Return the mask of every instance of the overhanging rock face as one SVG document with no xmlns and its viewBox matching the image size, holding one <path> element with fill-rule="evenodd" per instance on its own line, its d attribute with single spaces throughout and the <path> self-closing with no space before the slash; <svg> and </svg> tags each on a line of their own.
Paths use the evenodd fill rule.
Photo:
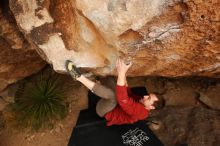
<svg viewBox="0 0 220 146">
<path fill-rule="evenodd" d="M 133 61 L 133 66 L 129 73 L 130 76 L 151 75 L 156 75 L 172 77 L 178 76 L 197 75 L 219 77 L 220 73 L 220 2 L 216 0 L 209 0 L 205 1 L 197 0 L 180 1 L 176 0 L 96 0 L 32 0 L 10 0 L 10 7 L 20 29 L 26 37 L 29 42 L 36 44 L 38 51 L 43 58 L 53 65 L 54 69 L 59 72 L 65 72 L 64 64 L 67 59 L 72 60 L 77 67 L 89 68 L 93 72 L 100 75 L 115 75 L 115 60 L 120 56 Z"/>
</svg>

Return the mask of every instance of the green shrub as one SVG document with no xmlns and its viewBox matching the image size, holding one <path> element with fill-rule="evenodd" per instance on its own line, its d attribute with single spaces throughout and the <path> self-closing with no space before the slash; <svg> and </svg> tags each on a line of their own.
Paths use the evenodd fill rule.
<svg viewBox="0 0 220 146">
<path fill-rule="evenodd" d="M 67 112 L 67 105 L 65 102 L 65 91 L 62 84 L 59 82 L 59 78 L 56 76 L 51 77 L 51 73 L 50 75 L 44 75 L 42 74 L 40 78 L 35 81 L 34 83 L 29 83 L 27 86 L 29 87 L 20 87 L 17 93 L 15 100 L 14 108 L 16 113 L 17 120 L 18 120 L 21 126 L 29 127 L 35 130 L 37 130 L 40 128 L 53 125 L 55 121 L 59 119 L 64 118 Z"/>
</svg>

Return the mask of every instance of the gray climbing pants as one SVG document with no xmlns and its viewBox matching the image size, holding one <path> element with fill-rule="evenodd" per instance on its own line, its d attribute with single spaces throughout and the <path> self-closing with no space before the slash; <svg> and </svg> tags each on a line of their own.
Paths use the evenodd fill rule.
<svg viewBox="0 0 220 146">
<path fill-rule="evenodd" d="M 111 79 L 110 81 L 106 81 L 105 84 L 107 83 L 107 85 L 105 86 L 99 83 L 96 83 L 92 90 L 93 93 L 102 98 L 98 101 L 98 102 L 96 106 L 96 110 L 97 114 L 101 117 L 104 117 L 105 114 L 111 111 L 116 107 L 117 103 L 116 97 L 115 94 L 115 90 L 116 82 L 113 82 Z"/>
</svg>

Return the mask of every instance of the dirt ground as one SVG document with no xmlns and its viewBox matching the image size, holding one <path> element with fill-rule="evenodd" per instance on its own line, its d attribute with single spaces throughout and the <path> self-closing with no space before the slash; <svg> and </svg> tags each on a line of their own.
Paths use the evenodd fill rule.
<svg viewBox="0 0 220 146">
<path fill-rule="evenodd" d="M 70 77 L 66 76 L 62 76 L 62 80 L 66 83 L 66 82 L 70 82 L 71 84 L 71 88 L 67 92 L 67 99 L 70 104 L 69 105 L 69 112 L 66 118 L 61 121 L 60 121 L 55 124 L 53 129 L 47 129 L 41 130 L 38 132 L 28 131 L 23 129 L 17 129 L 13 126 L 10 123 L 10 116 L 11 116 L 9 108 L 7 110 L 7 108 L 3 111 L 3 115 L 6 120 L 5 128 L 0 132 L 0 146 L 65 146 L 67 145 L 73 129 L 76 123 L 80 110 L 88 108 L 87 107 L 87 96 L 88 90 L 77 82 L 73 81 Z"/>
<path fill-rule="evenodd" d="M 191 79 L 180 79 L 176 80 L 172 79 L 156 78 L 137 77 L 135 78 L 129 78 L 128 82 L 132 86 L 145 86 L 149 92 L 153 92 L 157 94 L 161 101 L 165 101 L 158 106 L 158 110 L 155 111 L 151 114 L 158 118 L 154 118 L 161 123 L 165 123 L 159 125 L 159 130 L 150 124 L 150 126 L 155 132 L 158 137 L 163 141 L 165 145 L 170 146 L 180 144 L 186 144 L 182 142 L 184 141 L 187 143 L 187 137 L 182 135 L 186 135 L 190 134 L 192 140 L 193 139 L 193 134 L 192 132 L 188 133 L 188 131 L 181 131 L 181 129 L 187 129 L 187 124 L 183 122 L 192 120 L 188 118 L 193 118 L 196 123 L 201 122 L 199 118 L 197 119 L 194 117 L 200 115 L 200 111 L 206 115 L 210 115 L 210 112 L 213 117 L 202 116 L 205 118 L 211 119 L 210 123 L 216 123 L 220 122 L 220 118 L 215 118 L 219 116 L 219 111 L 211 109 L 212 104 L 208 105 L 205 105 L 198 100 L 201 92 L 205 95 L 209 96 L 208 91 L 212 92 L 211 96 L 216 95 L 214 98 L 219 103 L 218 93 L 220 86 L 219 82 L 210 80 L 204 83 L 204 80 L 196 79 L 192 81 Z M 0 146 L 67 146 L 72 130 L 76 123 L 79 112 L 82 109 L 87 109 L 87 98 L 88 90 L 83 86 L 79 83 L 74 81 L 70 78 L 64 75 L 64 82 L 71 82 L 71 89 L 67 92 L 69 104 L 69 113 L 65 119 L 56 123 L 53 129 L 45 129 L 38 132 L 32 132 L 14 128 L 10 124 L 10 112 L 7 108 L 3 111 L 2 115 L 6 120 L 4 126 L 0 132 Z M 214 124 L 211 129 L 214 133 L 214 137 L 218 137 L 218 133 L 220 136 L 220 127 Z M 196 126 L 198 127 L 194 127 L 193 131 L 196 135 L 203 134 L 203 132 L 197 132 L 197 128 L 202 129 L 203 127 Z M 181 114 L 186 118 L 181 120 L 183 124 L 177 119 L 181 119 Z M 199 111 L 193 114 L 195 115 L 187 116 L 193 111 Z M 194 141 L 188 141 L 188 146 L 191 143 L 198 144 Z M 220 144 L 219 141 L 215 141 L 212 143 Z M 168 132 L 174 134 L 171 135 L 167 134 L 163 134 Z M 179 133 L 174 130 L 180 129 Z M 175 137 L 176 133 L 176 138 L 175 143 L 173 142 Z M 160 112 L 161 113 L 167 116 L 161 116 Z M 176 129 L 172 127 L 180 126 Z M 210 142 L 206 144 L 211 146 Z M 181 140 L 177 139 L 181 136 Z M 190 123 L 191 127 L 194 124 Z M 202 138 L 197 136 L 198 137 L 194 136 L 196 138 Z"/>
</svg>

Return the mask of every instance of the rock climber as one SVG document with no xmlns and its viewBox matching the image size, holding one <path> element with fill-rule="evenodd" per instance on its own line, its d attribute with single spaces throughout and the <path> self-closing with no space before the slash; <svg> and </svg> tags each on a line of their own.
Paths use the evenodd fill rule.
<svg viewBox="0 0 220 146">
<path fill-rule="evenodd" d="M 127 64 L 121 59 L 117 59 L 116 63 L 117 77 L 117 84 L 115 88 L 115 91 L 97 82 L 94 82 L 82 75 L 78 68 L 74 65 L 72 61 L 67 60 L 66 63 L 66 68 L 68 72 L 72 77 L 75 80 L 79 81 L 89 89 L 95 94 L 101 98 L 98 102 L 96 106 L 96 110 L 97 114 L 101 117 L 104 117 L 107 121 L 107 126 L 115 125 L 128 124 L 136 122 L 140 120 L 145 120 L 148 116 L 150 111 L 155 109 L 154 103 L 159 100 L 155 94 L 144 95 L 146 96 L 141 97 L 134 94 L 132 92 L 128 86 L 126 78 L 126 74 L 128 70 L 132 65 L 132 63 L 131 62 Z"/>
</svg>

